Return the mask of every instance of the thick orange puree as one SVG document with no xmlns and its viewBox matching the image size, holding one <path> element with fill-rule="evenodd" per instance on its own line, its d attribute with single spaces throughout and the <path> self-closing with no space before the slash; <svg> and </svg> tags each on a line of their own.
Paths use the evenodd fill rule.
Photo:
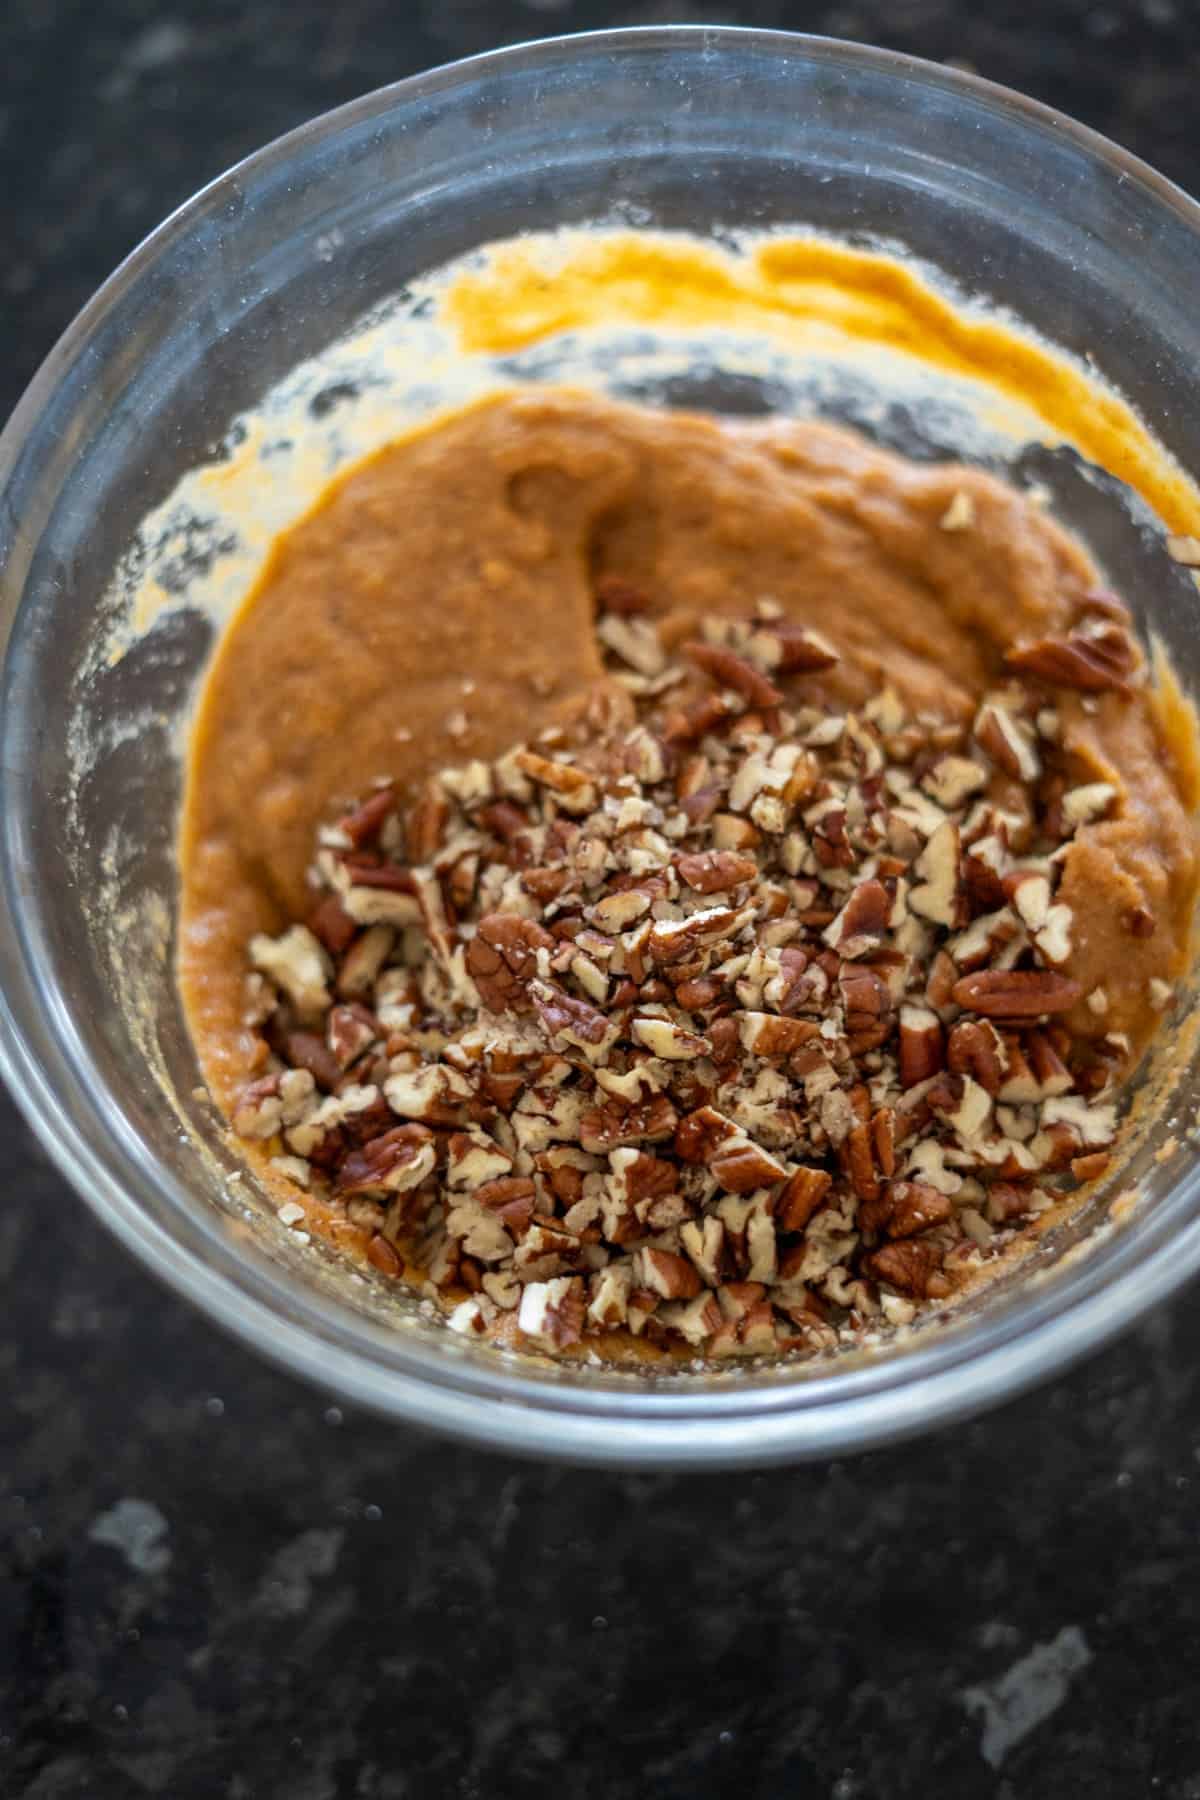
<svg viewBox="0 0 1200 1800">
<path fill-rule="evenodd" d="M 445 298 L 443 311 L 466 351 L 510 352 L 555 334 L 620 323 L 693 330 L 741 330 L 771 340 L 820 332 L 910 354 L 929 367 L 983 382 L 991 391 L 1018 402 L 1091 460 L 1135 488 L 1174 532 L 1200 531 L 1200 496 L 1151 436 L 1131 407 L 1062 355 L 987 315 L 960 309 L 913 270 L 890 256 L 812 237 L 775 237 L 740 255 L 659 233 L 571 233 L 550 243 L 522 240 L 495 247 L 478 270 L 459 276 Z"/>
<path fill-rule="evenodd" d="M 615 573 L 645 589 L 673 637 L 706 612 L 745 613 L 764 595 L 832 639 L 843 660 L 813 687 L 817 697 L 856 705 L 890 681 L 913 707 L 963 717 L 1003 674 L 1005 647 L 1069 625 L 1099 576 L 1081 546 L 1014 490 L 977 470 L 913 465 L 839 429 L 803 422 L 732 423 L 624 406 L 578 392 L 543 390 L 501 397 L 391 446 L 337 480 L 312 513 L 281 538 L 263 578 L 225 635 L 209 676 L 192 740 L 181 847 L 183 882 L 180 978 L 199 1054 L 216 1095 L 226 1102 L 249 1071 L 257 1038 L 242 1025 L 245 942 L 256 929 L 276 930 L 309 908 L 305 879 L 317 826 L 381 775 L 408 786 L 445 764 L 494 755 L 534 731 L 602 674 L 591 624 L 596 578 Z M 1125 1032 L 1135 1052 L 1154 1029 L 1151 980 L 1174 981 L 1184 967 L 1196 880 L 1191 713 L 1141 693 L 1085 698 L 1062 689 L 1055 701 L 1080 780 L 1109 780 L 1119 792 L 1109 819 L 1082 828 L 1067 855 L 1061 890 L 1074 915 L 1070 974 L 1108 997 L 1102 1018 L 1082 1001 L 1069 1024 L 1079 1033 Z M 956 495 L 969 500 L 967 529 L 941 526 Z"/>
</svg>

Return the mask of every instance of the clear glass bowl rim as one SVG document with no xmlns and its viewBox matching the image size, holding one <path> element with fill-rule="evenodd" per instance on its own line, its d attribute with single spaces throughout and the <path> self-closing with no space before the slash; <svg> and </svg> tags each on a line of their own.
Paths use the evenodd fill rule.
<svg viewBox="0 0 1200 1800">
<path fill-rule="evenodd" d="M 138 1153 L 132 1135 L 116 1131 L 98 1149 L 72 1116 L 80 1085 L 72 1057 L 56 1038 L 53 1059 L 40 1053 L 19 999 L 7 982 L 0 990 L 0 1074 L 52 1160 L 98 1216 L 146 1267 L 252 1349 L 336 1396 L 382 1415 L 510 1453 L 631 1466 L 719 1468 L 846 1455 L 953 1423 L 1059 1374 L 1127 1328 L 1200 1269 L 1200 1163 L 1195 1160 L 1163 1202 L 1046 1285 L 1031 1287 L 996 1316 L 929 1339 L 897 1358 L 773 1387 L 688 1392 L 686 1383 L 644 1390 L 588 1388 L 522 1374 L 507 1360 L 483 1368 L 438 1355 L 349 1312 L 329 1315 L 317 1294 L 244 1261 L 216 1224 L 203 1224 L 204 1256 L 183 1245 L 152 1214 L 155 1205 L 197 1227 L 184 1188 Z M 297 127 L 231 167 L 178 208 L 127 256 L 53 346 L 0 434 L 0 501 L 54 391 L 109 313 L 195 223 L 221 205 L 232 186 L 412 98 L 433 96 L 467 79 L 622 52 L 741 51 L 864 67 L 985 102 L 1019 126 L 1070 137 L 1078 148 L 1173 213 L 1200 238 L 1200 208 L 1178 187 L 1134 156 L 1052 108 L 975 75 L 895 52 L 820 36 L 729 26 L 675 25 L 593 32 L 536 40 L 459 60 L 381 88 Z M 28 963 L 11 867 L 4 866 L 0 904 L 0 951 Z M 0 772 L 0 805 L 15 803 L 7 767 Z M 29 966 L 34 983 L 50 981 L 48 970 Z"/>
</svg>

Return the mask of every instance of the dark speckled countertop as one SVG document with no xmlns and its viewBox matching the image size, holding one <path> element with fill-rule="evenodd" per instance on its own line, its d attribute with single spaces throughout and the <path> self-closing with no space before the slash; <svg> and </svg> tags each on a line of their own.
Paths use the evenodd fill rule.
<svg viewBox="0 0 1200 1800">
<path fill-rule="evenodd" d="M 858 1461 L 748 1477 L 621 1476 L 533 1467 L 467 1452 L 342 1411 L 233 1346 L 135 1267 L 48 1168 L 10 1106 L 0 1100 L 0 1371 L 0 1794 L 49 1800 L 157 1795 L 184 1800 L 488 1800 L 568 1794 L 575 1800 L 907 1800 L 908 1796 L 1032 1800 L 1200 1800 L 1200 1321 L 1194 1289 L 1074 1375 L 970 1427 Z M 860 37 L 974 68 L 1071 111 L 1193 187 L 1200 185 L 1195 124 L 1200 55 L 1194 0 L 840 0 L 840 4 L 461 0 L 12 0 L 0 10 L 0 409 L 6 413 L 59 332 L 124 252 L 197 186 L 270 137 L 389 78 L 508 40 L 607 24 L 718 19 Z"/>
</svg>

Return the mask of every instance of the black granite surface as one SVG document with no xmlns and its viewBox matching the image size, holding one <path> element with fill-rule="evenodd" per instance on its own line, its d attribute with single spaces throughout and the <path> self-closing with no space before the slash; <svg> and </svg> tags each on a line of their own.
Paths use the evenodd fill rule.
<svg viewBox="0 0 1200 1800">
<path fill-rule="evenodd" d="M 565 1794 L 577 1800 L 906 1800 L 910 1796 L 1200 1800 L 1199 1323 L 1194 1289 L 1081 1372 L 964 1430 L 854 1462 L 753 1476 L 665 1478 L 549 1470 L 469 1453 L 344 1412 L 224 1340 L 129 1262 L 46 1165 L 11 1107 L 0 1100 L 0 1796 L 192 1800 L 469 1800 Z M 269 137 L 384 80 L 503 41 L 605 24 L 701 18 L 856 36 L 970 66 L 1074 112 L 1192 186 L 1200 185 L 1195 0 L 842 0 L 842 4 L 432 0 L 11 0 L 0 9 L 0 407 L 5 413 L 61 329 L 128 247 L 201 183 Z"/>
</svg>

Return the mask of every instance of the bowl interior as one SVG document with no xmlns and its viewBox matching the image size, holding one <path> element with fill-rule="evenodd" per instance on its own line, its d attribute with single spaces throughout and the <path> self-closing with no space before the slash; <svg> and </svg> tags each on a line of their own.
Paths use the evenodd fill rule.
<svg viewBox="0 0 1200 1800">
<path fill-rule="evenodd" d="M 4 803 L 3 1036 L 17 1094 L 80 1187 L 143 1256 L 262 1348 L 376 1406 L 520 1446 L 629 1457 L 745 1460 L 862 1444 L 961 1410 L 1063 1361 L 1133 1314 L 1199 1259 L 1193 1165 L 1180 1124 L 1195 1057 L 1178 1059 L 1169 1103 L 1137 1159 L 1145 1194 L 1131 1227 L 1038 1285 L 1002 1283 L 946 1327 L 883 1359 L 651 1383 L 608 1371 L 504 1361 L 454 1339 L 416 1308 L 266 1222 L 204 1099 L 171 972 L 180 736 L 215 630 L 210 597 L 244 549 L 218 505 L 175 503 L 185 474 L 230 460 L 257 421 L 263 461 L 284 467 L 305 432 L 333 468 L 361 438 L 355 419 L 420 416 L 441 398 L 435 379 L 416 373 L 380 385 L 358 349 L 364 315 L 416 343 L 426 326 L 428 273 L 504 235 L 599 224 L 730 237 L 787 227 L 894 245 L 1087 362 L 1132 403 L 1185 469 L 1200 468 L 1200 408 L 1186 404 L 1199 364 L 1200 235 L 1190 203 L 1116 151 L 987 85 L 881 53 L 773 34 L 682 28 L 564 40 L 479 59 L 381 92 L 270 147 L 199 196 L 130 258 L 51 356 L 0 443 L 0 590 L 7 641 L 2 712 Z M 921 414 L 896 394 L 879 406 L 854 381 L 813 383 L 786 359 L 728 363 L 709 341 L 691 344 L 668 367 L 634 330 L 605 344 L 545 343 L 484 371 L 495 382 L 592 378 L 621 395 L 742 412 L 804 407 L 853 422 L 911 454 L 946 457 L 963 447 L 955 409 Z M 1068 450 L 1040 446 L 1015 459 L 976 443 L 969 452 L 1045 485 L 1192 687 L 1200 677 L 1195 587 L 1163 552 L 1146 508 Z M 128 605 L 150 569 L 167 600 L 153 629 L 128 632 Z M 1084 1227 L 1075 1226 L 1042 1253 L 1056 1266 Z"/>
</svg>

